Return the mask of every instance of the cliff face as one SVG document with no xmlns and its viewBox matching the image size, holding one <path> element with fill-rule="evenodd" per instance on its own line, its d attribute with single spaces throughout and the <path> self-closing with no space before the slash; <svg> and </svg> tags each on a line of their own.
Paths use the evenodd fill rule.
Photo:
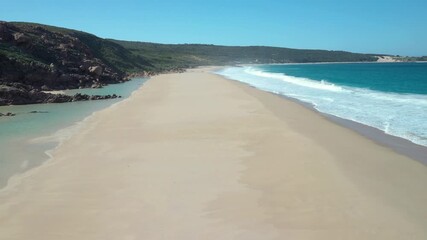
<svg viewBox="0 0 427 240">
<path fill-rule="evenodd" d="M 66 98 L 43 93 L 40 91 L 68 89 L 87 87 L 99 87 L 106 84 L 122 82 L 126 80 L 126 75 L 118 66 L 132 62 L 132 55 L 122 46 L 86 33 L 70 30 L 33 24 L 25 24 L 0 22 L 0 105 L 37 103 L 62 101 Z M 135 66 L 125 66 L 126 67 L 144 68 L 140 65 Z M 144 63 L 143 59 L 138 58 L 139 63 Z"/>
<path fill-rule="evenodd" d="M 125 73 L 113 68 L 97 57 L 91 49 L 77 37 L 73 36 L 73 32 L 68 33 L 64 33 L 52 31 L 40 26 L 32 25 L 20 25 L 0 22 L 0 81 L 2 84 L 15 83 L 21 83 L 32 87 L 37 90 L 64 89 L 68 88 L 89 87 L 93 85 L 99 85 L 124 81 Z"/>
</svg>

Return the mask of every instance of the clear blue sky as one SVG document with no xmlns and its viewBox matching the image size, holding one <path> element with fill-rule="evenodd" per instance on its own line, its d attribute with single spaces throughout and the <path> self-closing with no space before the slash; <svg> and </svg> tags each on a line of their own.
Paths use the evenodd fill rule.
<svg viewBox="0 0 427 240">
<path fill-rule="evenodd" d="M 166 43 L 203 43 L 227 45 L 264 45 L 297 48 L 340 50 L 368 53 L 383 53 L 405 55 L 427 55 L 427 0 L 274 0 L 182 0 L 178 1 L 146 0 L 72 0 L 68 1 L 52 0 L 0 0 L 0 19 L 7 21 L 21 21 L 34 22 L 65 27 L 89 32 L 105 38 Z"/>
</svg>

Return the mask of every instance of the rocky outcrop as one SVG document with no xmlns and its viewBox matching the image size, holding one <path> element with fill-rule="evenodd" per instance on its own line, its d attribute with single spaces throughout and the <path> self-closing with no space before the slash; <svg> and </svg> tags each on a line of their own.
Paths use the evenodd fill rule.
<svg viewBox="0 0 427 240">
<path fill-rule="evenodd" d="M 23 33 L 17 32 L 13 34 L 14 38 L 14 40 L 17 44 L 21 44 L 30 42 L 30 38 Z"/>
<path fill-rule="evenodd" d="M 0 21 L 0 105 L 13 104 L 24 104 L 50 102 L 63 102 L 72 101 L 69 96 L 51 95 L 40 91 L 45 91 L 95 87 L 98 88 L 110 84 L 123 82 L 127 80 L 126 74 L 120 71 L 110 64 L 102 60 L 99 56 L 99 52 L 85 43 L 92 41 L 102 41 L 93 35 L 81 33 L 78 36 L 76 31 L 57 30 L 36 25 L 26 24 L 17 24 Z"/>
<path fill-rule="evenodd" d="M 14 113 L 8 112 L 6 113 L 0 113 L 0 117 L 4 117 L 13 116 L 17 115 Z"/>
<path fill-rule="evenodd" d="M 93 100 L 111 99 L 121 97 L 114 94 L 112 95 L 90 95 L 78 93 L 72 96 L 63 94 L 54 94 L 42 92 L 31 88 L 31 87 L 21 84 L 16 83 L 9 85 L 0 85 L 0 105 L 18 105 L 38 103 L 58 103 L 71 102 Z"/>
<path fill-rule="evenodd" d="M 101 66 L 92 66 L 90 67 L 89 68 L 89 72 L 94 75 L 99 77 L 100 76 L 102 75 L 103 70 Z"/>
<path fill-rule="evenodd" d="M 171 69 L 154 72 L 150 71 L 144 71 L 132 73 L 128 74 L 127 78 L 130 79 L 130 78 L 143 77 L 151 77 L 159 74 L 174 73 L 182 73 L 186 71 L 186 69 L 177 67 L 175 68 L 171 68 Z"/>
</svg>

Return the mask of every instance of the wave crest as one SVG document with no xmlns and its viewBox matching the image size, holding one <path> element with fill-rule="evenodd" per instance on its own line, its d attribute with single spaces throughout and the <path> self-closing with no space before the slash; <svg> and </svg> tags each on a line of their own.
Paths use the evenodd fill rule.
<svg viewBox="0 0 427 240">
<path fill-rule="evenodd" d="M 270 78 L 277 79 L 283 81 L 301 86 L 306 87 L 322 90 L 338 92 L 348 91 L 343 88 L 344 87 L 337 86 L 324 80 L 320 81 L 316 81 L 305 78 L 289 76 L 281 73 L 269 73 L 254 69 L 255 68 L 246 68 L 245 71 L 246 73 L 260 77 Z"/>
</svg>

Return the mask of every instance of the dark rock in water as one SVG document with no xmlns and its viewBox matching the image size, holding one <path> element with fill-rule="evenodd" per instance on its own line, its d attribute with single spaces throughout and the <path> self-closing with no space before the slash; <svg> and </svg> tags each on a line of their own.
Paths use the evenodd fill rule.
<svg viewBox="0 0 427 240">
<path fill-rule="evenodd" d="M 76 93 L 75 95 L 71 96 L 63 94 L 56 94 L 46 93 L 38 90 L 30 86 L 22 84 L 16 83 L 5 85 L 0 85 L 0 105 L 17 105 L 39 103 L 58 103 L 71 102 L 93 100 L 97 100 L 118 98 L 122 97 L 115 94 L 111 95 L 93 95 L 91 96 L 86 94 Z"/>
<path fill-rule="evenodd" d="M 90 99 L 90 96 L 86 94 L 76 93 L 73 97 L 72 101 L 86 101 Z"/>
<path fill-rule="evenodd" d="M 101 99 L 102 96 L 98 95 L 92 95 L 91 97 L 90 95 L 90 100 L 97 100 Z"/>
<path fill-rule="evenodd" d="M 120 98 L 122 97 L 115 94 L 111 95 L 94 95 L 90 96 L 89 100 L 96 100 L 111 99 Z"/>
<path fill-rule="evenodd" d="M 17 114 L 9 112 L 4 114 L 2 113 L 0 113 L 0 117 L 7 116 L 14 116 Z"/>
<path fill-rule="evenodd" d="M 71 102 L 72 100 L 72 96 L 70 96 L 62 94 L 48 94 L 47 98 L 42 102 L 45 103 L 58 103 Z"/>
<path fill-rule="evenodd" d="M 48 113 L 48 111 L 31 111 L 28 113 Z"/>
</svg>

